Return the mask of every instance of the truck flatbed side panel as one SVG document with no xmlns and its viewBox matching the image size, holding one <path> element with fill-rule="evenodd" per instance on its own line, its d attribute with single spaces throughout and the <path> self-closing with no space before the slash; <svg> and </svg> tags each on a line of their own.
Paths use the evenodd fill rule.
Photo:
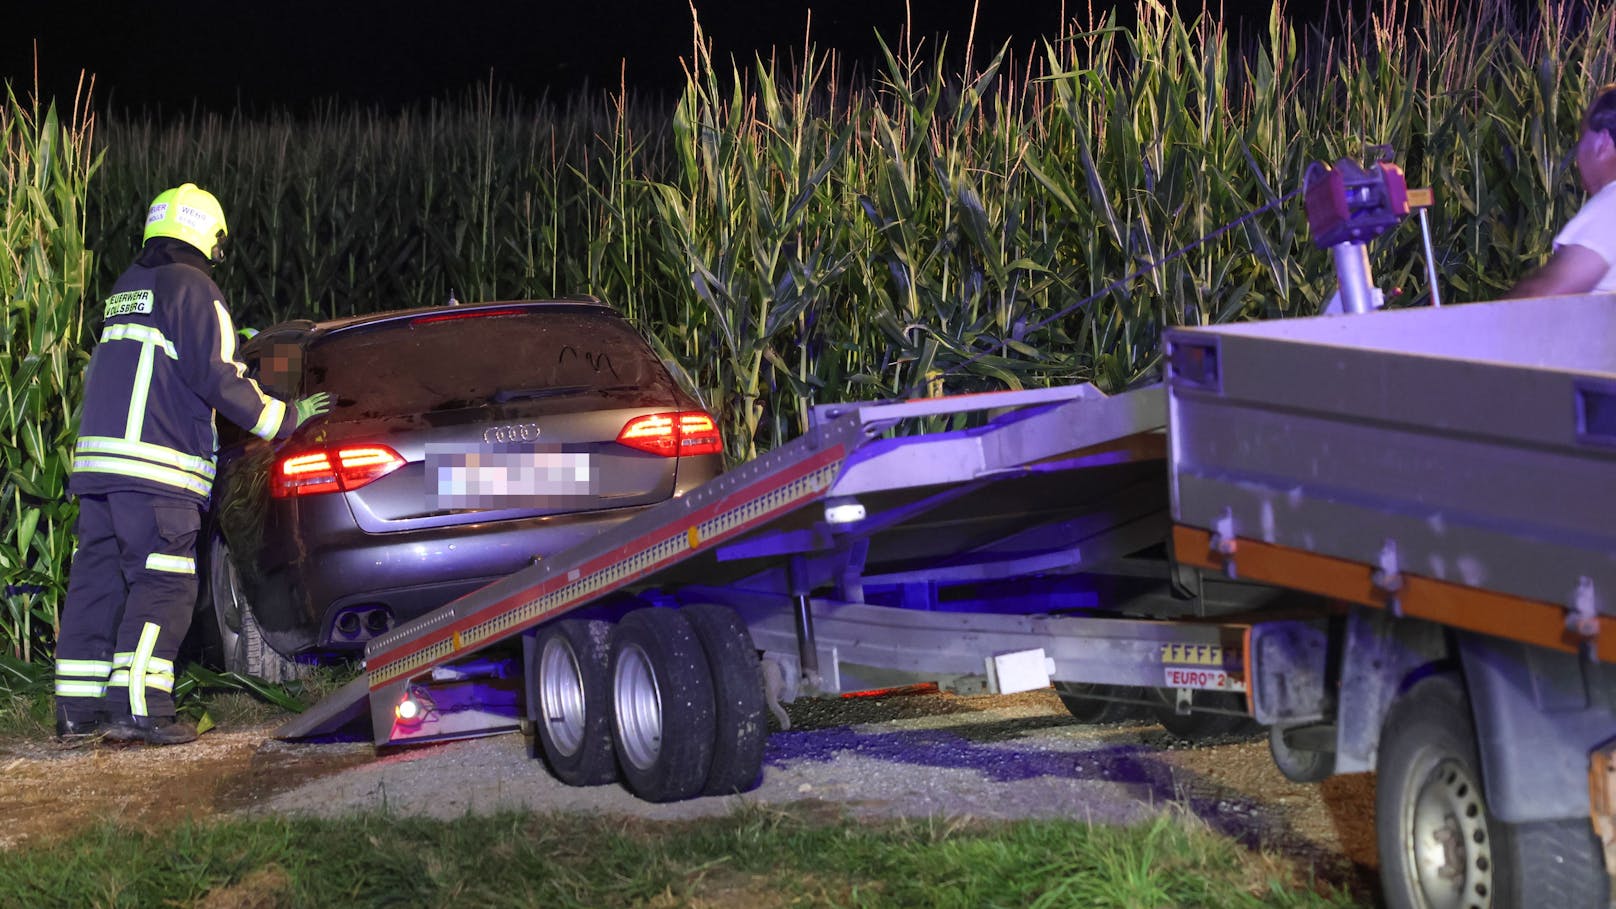
<svg viewBox="0 0 1616 909">
<path fill-rule="evenodd" d="M 1174 521 L 1230 540 L 1241 538 L 1369 565 L 1389 576 L 1412 575 L 1539 602 L 1616 614 L 1616 405 L 1616 295 L 1606 294 L 1169 331 L 1170 482 Z"/>
</svg>

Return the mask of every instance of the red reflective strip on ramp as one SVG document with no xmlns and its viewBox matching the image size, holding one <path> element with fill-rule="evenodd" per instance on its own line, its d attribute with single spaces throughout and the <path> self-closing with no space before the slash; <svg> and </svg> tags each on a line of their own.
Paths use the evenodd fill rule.
<svg viewBox="0 0 1616 909">
<path fill-rule="evenodd" d="M 630 560 L 671 540 L 685 545 L 690 528 L 743 507 L 846 458 L 845 446 L 836 445 L 816 454 L 788 474 L 761 478 L 751 485 L 731 492 L 713 503 L 681 517 L 676 526 L 666 526 L 597 557 L 573 569 L 557 572 L 536 586 L 512 594 L 491 605 L 371 659 L 367 672 L 372 692 L 396 683 L 399 677 L 427 669 L 454 656 L 455 649 L 406 671 L 397 665 L 422 652 L 456 640 L 456 636 L 522 608 L 558 590 Z M 829 484 L 811 495 L 791 500 L 720 533 L 700 539 L 697 547 L 688 547 L 642 569 L 536 615 L 503 631 L 499 637 L 507 637 L 539 624 L 586 601 L 611 592 L 743 532 L 821 495 L 829 488 Z M 490 641 L 471 641 L 470 648 L 480 647 Z"/>
</svg>

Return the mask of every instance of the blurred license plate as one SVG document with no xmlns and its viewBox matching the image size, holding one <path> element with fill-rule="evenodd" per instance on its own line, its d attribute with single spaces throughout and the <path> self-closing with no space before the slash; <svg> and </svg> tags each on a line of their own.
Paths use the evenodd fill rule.
<svg viewBox="0 0 1616 909">
<path fill-rule="evenodd" d="M 588 453 L 530 449 L 448 447 L 439 449 L 429 446 L 426 456 L 426 473 L 432 506 L 439 509 L 505 507 L 520 505 L 542 505 L 556 500 L 595 495 L 598 491 L 597 472 Z"/>
</svg>

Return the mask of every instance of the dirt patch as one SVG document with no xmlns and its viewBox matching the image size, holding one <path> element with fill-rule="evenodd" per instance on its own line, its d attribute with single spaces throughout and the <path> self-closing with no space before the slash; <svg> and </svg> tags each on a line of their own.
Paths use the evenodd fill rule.
<svg viewBox="0 0 1616 909">
<path fill-rule="evenodd" d="M 189 745 L 160 748 L 98 744 L 89 741 L 63 746 L 52 742 L 13 742 L 0 745 L 0 849 L 47 843 L 111 820 L 143 830 L 159 830 L 249 805 L 266 790 L 279 791 L 373 758 L 369 749 L 312 750 L 295 760 L 266 746 L 274 727 L 268 726 L 210 732 Z"/>
<path fill-rule="evenodd" d="M 213 814 L 215 793 L 233 771 L 250 763 L 253 753 L 269 733 L 267 729 L 212 733 L 193 746 L 158 749 L 81 744 L 70 748 L 49 743 L 15 743 L 6 748 L 0 760 L 0 846 L 11 848 L 67 836 L 109 819 L 143 829 L 163 829 L 185 820 Z"/>
<path fill-rule="evenodd" d="M 803 892 L 813 895 L 809 902 L 816 905 L 854 905 L 861 901 L 855 897 L 860 894 L 867 898 L 881 890 L 880 882 L 862 882 L 856 888 L 848 883 L 827 878 L 802 878 L 797 881 L 800 890 L 782 891 L 777 880 L 765 875 L 745 874 L 726 869 L 718 869 L 690 882 L 677 893 L 666 891 L 647 902 L 648 909 L 732 909 L 737 906 L 752 909 L 778 909 L 804 904 Z"/>
<path fill-rule="evenodd" d="M 252 872 L 236 883 L 212 890 L 196 904 L 197 909 L 276 909 L 284 904 L 291 888 L 291 877 L 276 864 Z"/>
<path fill-rule="evenodd" d="M 1269 829 L 1259 836 L 1264 846 L 1316 867 L 1321 876 L 1365 892 L 1374 890 L 1378 868 L 1374 823 L 1374 774 L 1337 775 L 1318 784 L 1293 783 L 1284 777 L 1271 760 L 1266 738 L 1193 747 L 1178 746 L 1163 752 L 1163 759 L 1185 771 L 1186 797 L 1192 799 L 1200 792 L 1247 799 L 1262 806 Z"/>
</svg>

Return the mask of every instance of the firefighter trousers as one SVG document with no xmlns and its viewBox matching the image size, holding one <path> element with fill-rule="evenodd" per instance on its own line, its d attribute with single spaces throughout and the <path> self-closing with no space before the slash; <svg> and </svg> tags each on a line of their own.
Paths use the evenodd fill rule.
<svg viewBox="0 0 1616 909">
<path fill-rule="evenodd" d="M 174 662 L 190 623 L 197 596 L 195 548 L 201 520 L 200 505 L 184 500 L 135 492 L 81 496 L 77 529 L 79 546 L 72 564 L 66 600 L 60 617 L 55 690 L 58 708 L 71 720 L 116 719 L 122 716 L 173 717 Z"/>
</svg>

